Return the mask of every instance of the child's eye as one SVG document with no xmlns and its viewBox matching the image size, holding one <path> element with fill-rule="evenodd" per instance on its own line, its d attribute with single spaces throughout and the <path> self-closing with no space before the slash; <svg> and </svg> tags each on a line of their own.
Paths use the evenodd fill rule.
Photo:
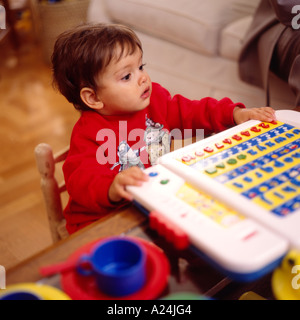
<svg viewBox="0 0 300 320">
<path fill-rule="evenodd" d="M 143 71 L 146 64 L 142 64 L 139 68 L 140 71 Z"/>
<path fill-rule="evenodd" d="M 128 74 L 121 79 L 122 80 L 129 80 L 131 75 L 129 74 Z"/>
</svg>

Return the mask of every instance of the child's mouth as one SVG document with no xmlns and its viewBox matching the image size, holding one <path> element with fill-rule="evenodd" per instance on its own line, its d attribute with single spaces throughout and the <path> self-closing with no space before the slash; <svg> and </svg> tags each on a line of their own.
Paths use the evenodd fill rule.
<svg viewBox="0 0 300 320">
<path fill-rule="evenodd" d="M 141 96 L 144 100 L 145 99 L 149 97 L 150 95 L 150 87 L 147 87 L 146 89 Z"/>
</svg>

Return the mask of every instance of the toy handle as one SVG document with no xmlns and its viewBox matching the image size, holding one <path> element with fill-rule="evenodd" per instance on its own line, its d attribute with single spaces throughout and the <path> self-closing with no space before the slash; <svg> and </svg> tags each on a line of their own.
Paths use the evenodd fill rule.
<svg viewBox="0 0 300 320">
<path fill-rule="evenodd" d="M 44 276 L 46 277 L 54 275 L 54 274 L 67 272 L 73 269 L 75 269 L 76 265 L 77 264 L 73 261 L 65 261 L 57 264 L 46 266 L 40 268 L 40 273 Z"/>
<path fill-rule="evenodd" d="M 90 276 L 94 274 L 94 271 L 92 267 L 92 260 L 90 256 L 86 254 L 83 254 L 79 259 L 76 266 L 76 269 L 79 274 L 83 276 Z"/>
</svg>

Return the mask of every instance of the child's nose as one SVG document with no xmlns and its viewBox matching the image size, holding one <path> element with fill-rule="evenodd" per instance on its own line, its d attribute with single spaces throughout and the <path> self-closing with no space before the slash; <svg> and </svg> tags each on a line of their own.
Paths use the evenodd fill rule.
<svg viewBox="0 0 300 320">
<path fill-rule="evenodd" d="M 142 73 L 139 78 L 139 83 L 140 85 L 147 81 L 147 75 L 144 73 Z"/>
</svg>

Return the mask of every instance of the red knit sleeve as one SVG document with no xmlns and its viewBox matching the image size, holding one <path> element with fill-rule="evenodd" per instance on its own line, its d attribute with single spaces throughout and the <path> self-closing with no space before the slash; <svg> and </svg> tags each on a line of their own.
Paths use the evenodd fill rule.
<svg viewBox="0 0 300 320">
<path fill-rule="evenodd" d="M 206 135 L 224 130 L 235 125 L 233 117 L 233 111 L 235 107 L 246 108 L 242 103 L 234 103 L 230 98 L 224 98 L 220 100 L 208 97 L 197 100 L 190 100 L 180 95 L 171 96 L 168 91 L 158 85 L 154 84 L 155 91 L 156 93 L 153 98 L 153 104 L 164 105 L 164 109 L 166 113 L 165 117 L 168 123 L 170 130 L 177 128 L 182 130 L 186 129 L 190 129 L 194 130 L 199 129 L 204 129 Z"/>
</svg>

